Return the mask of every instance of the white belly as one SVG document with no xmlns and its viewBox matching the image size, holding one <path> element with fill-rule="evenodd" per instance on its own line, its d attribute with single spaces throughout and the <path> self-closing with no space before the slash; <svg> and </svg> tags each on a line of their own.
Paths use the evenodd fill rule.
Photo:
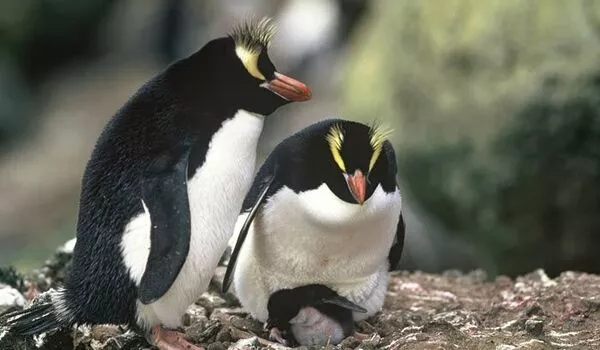
<svg viewBox="0 0 600 350">
<path fill-rule="evenodd" d="M 188 182 L 188 190 L 191 218 L 191 237 L 188 256 L 176 280 L 167 292 L 154 303 L 147 305 L 137 302 L 137 311 L 138 323 L 148 326 L 152 326 L 160 323 L 168 327 L 179 327 L 182 315 L 190 304 L 196 301 L 206 289 L 222 254 L 233 231 L 236 218 L 239 213 L 244 197 L 250 186 L 253 178 L 256 159 L 256 148 L 263 124 L 263 117 L 240 110 L 233 118 L 225 122 L 212 138 L 203 164 Z M 122 244 L 124 262 L 130 271 L 130 276 L 138 285 L 144 272 L 150 249 L 150 219 L 147 212 L 135 218 L 126 228 Z"/>
<path fill-rule="evenodd" d="M 394 238 L 401 208 L 400 195 L 398 191 L 388 195 L 379 187 L 370 199 L 361 206 L 344 202 L 336 196 L 323 184 L 317 189 L 296 195 L 292 190 L 284 188 L 272 197 L 255 219 L 239 257 L 234 278 L 235 292 L 242 304 L 256 318 L 263 321 L 268 317 L 266 307 L 270 294 L 281 288 L 290 288 L 313 283 L 324 284 L 368 310 L 367 314 L 355 314 L 356 319 L 366 318 L 379 310 L 382 306 L 387 284 L 387 257 Z M 246 215 L 241 215 L 235 229 L 241 228 Z"/>
</svg>

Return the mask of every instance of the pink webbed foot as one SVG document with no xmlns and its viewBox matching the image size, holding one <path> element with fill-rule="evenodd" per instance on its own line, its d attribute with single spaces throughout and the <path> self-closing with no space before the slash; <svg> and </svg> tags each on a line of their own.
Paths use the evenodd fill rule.
<svg viewBox="0 0 600 350">
<path fill-rule="evenodd" d="M 162 350 L 206 350 L 202 347 L 199 347 L 189 342 L 186 338 L 184 334 L 176 331 L 166 329 L 159 325 L 152 327 L 151 336 L 151 340 L 152 344 Z"/>
</svg>

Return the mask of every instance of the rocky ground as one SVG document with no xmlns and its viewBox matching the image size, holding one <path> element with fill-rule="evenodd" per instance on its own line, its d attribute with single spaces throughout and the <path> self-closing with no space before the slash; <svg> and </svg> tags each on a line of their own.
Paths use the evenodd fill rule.
<svg viewBox="0 0 600 350">
<path fill-rule="evenodd" d="M 513 280 L 503 276 L 489 282 L 484 273 L 477 271 L 467 274 L 448 272 L 442 275 L 398 272 L 392 273 L 386 302 L 383 311 L 370 319 L 359 323 L 357 328 L 360 332 L 370 334 L 369 338 L 360 341 L 350 336 L 337 346 L 319 347 L 323 349 L 480 349 L 510 350 L 515 349 L 595 349 L 600 347 L 600 276 L 571 272 L 566 272 L 551 280 L 541 269 Z M 189 310 L 184 319 L 185 331 L 192 340 L 210 350 L 229 349 L 289 349 L 268 341 L 260 323 L 252 319 L 239 306 L 234 296 L 218 294 L 224 267 L 219 267 L 209 290 Z M 114 326 L 80 327 L 73 330 L 58 332 L 33 339 L 18 339 L 0 328 L 0 349 L 71 349 L 84 350 L 127 349 L 134 350 L 151 348 L 142 337 L 122 327 Z M 23 307 L 31 296 L 30 284 L 34 283 L 43 291 L 56 287 L 62 280 L 69 263 L 69 247 L 63 247 L 44 267 L 31 276 L 24 277 L 9 268 L 0 271 L 0 312 Z M 47 293 L 37 297 L 43 299 Z"/>
</svg>

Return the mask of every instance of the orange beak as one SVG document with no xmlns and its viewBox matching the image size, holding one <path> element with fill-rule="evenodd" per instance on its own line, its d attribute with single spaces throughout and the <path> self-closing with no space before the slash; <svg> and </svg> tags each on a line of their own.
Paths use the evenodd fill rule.
<svg viewBox="0 0 600 350">
<path fill-rule="evenodd" d="M 346 179 L 348 187 L 352 195 L 357 202 L 362 205 L 365 201 L 366 189 L 366 179 L 363 174 L 362 171 L 357 169 L 352 176 L 347 174 Z"/>
<path fill-rule="evenodd" d="M 303 83 L 290 77 L 284 75 L 280 73 L 276 72 L 274 74 L 275 78 L 260 85 L 289 101 L 306 101 L 311 99 L 312 93 L 309 87 Z"/>
</svg>

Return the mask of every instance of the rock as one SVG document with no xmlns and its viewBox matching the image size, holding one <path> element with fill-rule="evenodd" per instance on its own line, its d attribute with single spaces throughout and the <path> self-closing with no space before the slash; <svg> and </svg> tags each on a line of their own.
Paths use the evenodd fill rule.
<svg viewBox="0 0 600 350">
<path fill-rule="evenodd" d="M 184 316 L 183 321 L 184 326 L 188 326 L 192 324 L 206 323 L 208 321 L 206 309 L 199 305 L 195 304 L 189 307 Z"/>
<path fill-rule="evenodd" d="M 339 347 L 343 349 L 347 349 L 348 348 L 353 349 L 359 346 L 361 342 L 359 340 L 352 336 L 350 336 L 343 340 L 339 345 Z"/>
<path fill-rule="evenodd" d="M 494 275 L 500 273 L 516 276 L 543 266 L 549 276 L 556 276 L 565 269 L 599 273 L 600 231 L 600 124 L 600 69 L 597 63 L 600 58 L 600 5 L 584 0 L 483 1 L 471 0 L 433 1 L 386 0 L 375 2 L 352 41 L 342 92 L 343 116 L 368 122 L 378 117 L 395 129 L 393 139 L 400 170 L 400 186 L 406 195 L 408 205 L 427 214 L 425 235 L 449 231 L 447 235 L 435 236 L 439 244 L 420 256 L 422 263 L 410 263 L 413 269 L 439 259 L 460 263 L 460 250 L 449 243 L 458 240 L 465 249 L 474 246 L 478 264 Z"/>
<path fill-rule="evenodd" d="M 241 337 L 236 337 L 234 338 L 231 333 L 231 329 L 228 327 L 224 327 L 217 333 L 216 338 L 216 340 L 220 342 L 230 342 L 238 339 Z"/>
<path fill-rule="evenodd" d="M 517 347 L 512 345 L 503 344 L 499 344 L 501 345 L 496 346 L 495 350 L 512 350 L 517 349 Z"/>
<path fill-rule="evenodd" d="M 209 344 L 207 348 L 207 350 L 227 350 L 229 346 L 228 343 L 216 342 L 215 343 Z"/>
<path fill-rule="evenodd" d="M 4 284 L 0 284 L 0 314 L 24 308 L 26 301 L 23 295 L 19 291 L 12 287 Z"/>
<path fill-rule="evenodd" d="M 372 350 L 378 349 L 379 345 L 380 344 L 382 340 L 381 336 L 377 335 L 378 334 L 373 334 L 373 335 L 362 341 L 359 347 L 361 349 L 374 349 Z"/>
<path fill-rule="evenodd" d="M 108 325 L 99 325 L 94 327 L 84 326 L 78 326 L 75 330 L 71 342 L 76 350 L 117 350 L 125 348 L 136 349 L 145 348 L 147 344 L 143 336 L 125 328 L 120 326 Z"/>
<path fill-rule="evenodd" d="M 239 329 L 251 332 L 257 334 L 259 334 L 263 332 L 263 327 L 262 323 L 250 317 L 246 317 L 248 318 L 234 318 L 231 323 L 233 326 Z"/>
<path fill-rule="evenodd" d="M 219 295 L 211 293 L 204 293 L 196 303 L 201 306 L 205 308 L 210 315 L 214 309 L 218 308 L 222 308 L 228 305 L 227 301 Z"/>
<path fill-rule="evenodd" d="M 257 337 L 251 337 L 253 338 L 244 339 L 237 342 L 231 345 L 228 349 L 229 350 L 253 350 L 257 348 L 261 345 L 260 344 Z"/>
<path fill-rule="evenodd" d="M 31 350 L 35 349 L 35 345 L 29 340 L 18 338 L 11 334 L 10 334 L 4 329 L 0 328 L 0 350 Z"/>
<path fill-rule="evenodd" d="M 0 267 L 0 284 L 8 285 L 18 290 L 24 290 L 24 279 L 22 275 L 18 273 L 14 267 L 10 266 L 6 267 Z"/>
<path fill-rule="evenodd" d="M 525 330 L 533 336 L 538 337 L 542 335 L 543 334 L 543 330 L 544 324 L 543 320 L 537 317 L 532 317 L 525 322 Z"/>
<path fill-rule="evenodd" d="M 233 285 L 225 295 L 221 294 L 224 277 L 226 270 L 226 266 L 218 266 L 215 271 L 213 278 L 211 280 L 209 288 L 209 292 L 220 295 L 221 298 L 225 301 L 224 305 L 235 306 L 240 306 L 240 304 L 233 292 Z M 229 260 L 223 260 L 218 264 L 227 264 Z M 228 256 L 228 251 L 222 256 Z"/>
</svg>

